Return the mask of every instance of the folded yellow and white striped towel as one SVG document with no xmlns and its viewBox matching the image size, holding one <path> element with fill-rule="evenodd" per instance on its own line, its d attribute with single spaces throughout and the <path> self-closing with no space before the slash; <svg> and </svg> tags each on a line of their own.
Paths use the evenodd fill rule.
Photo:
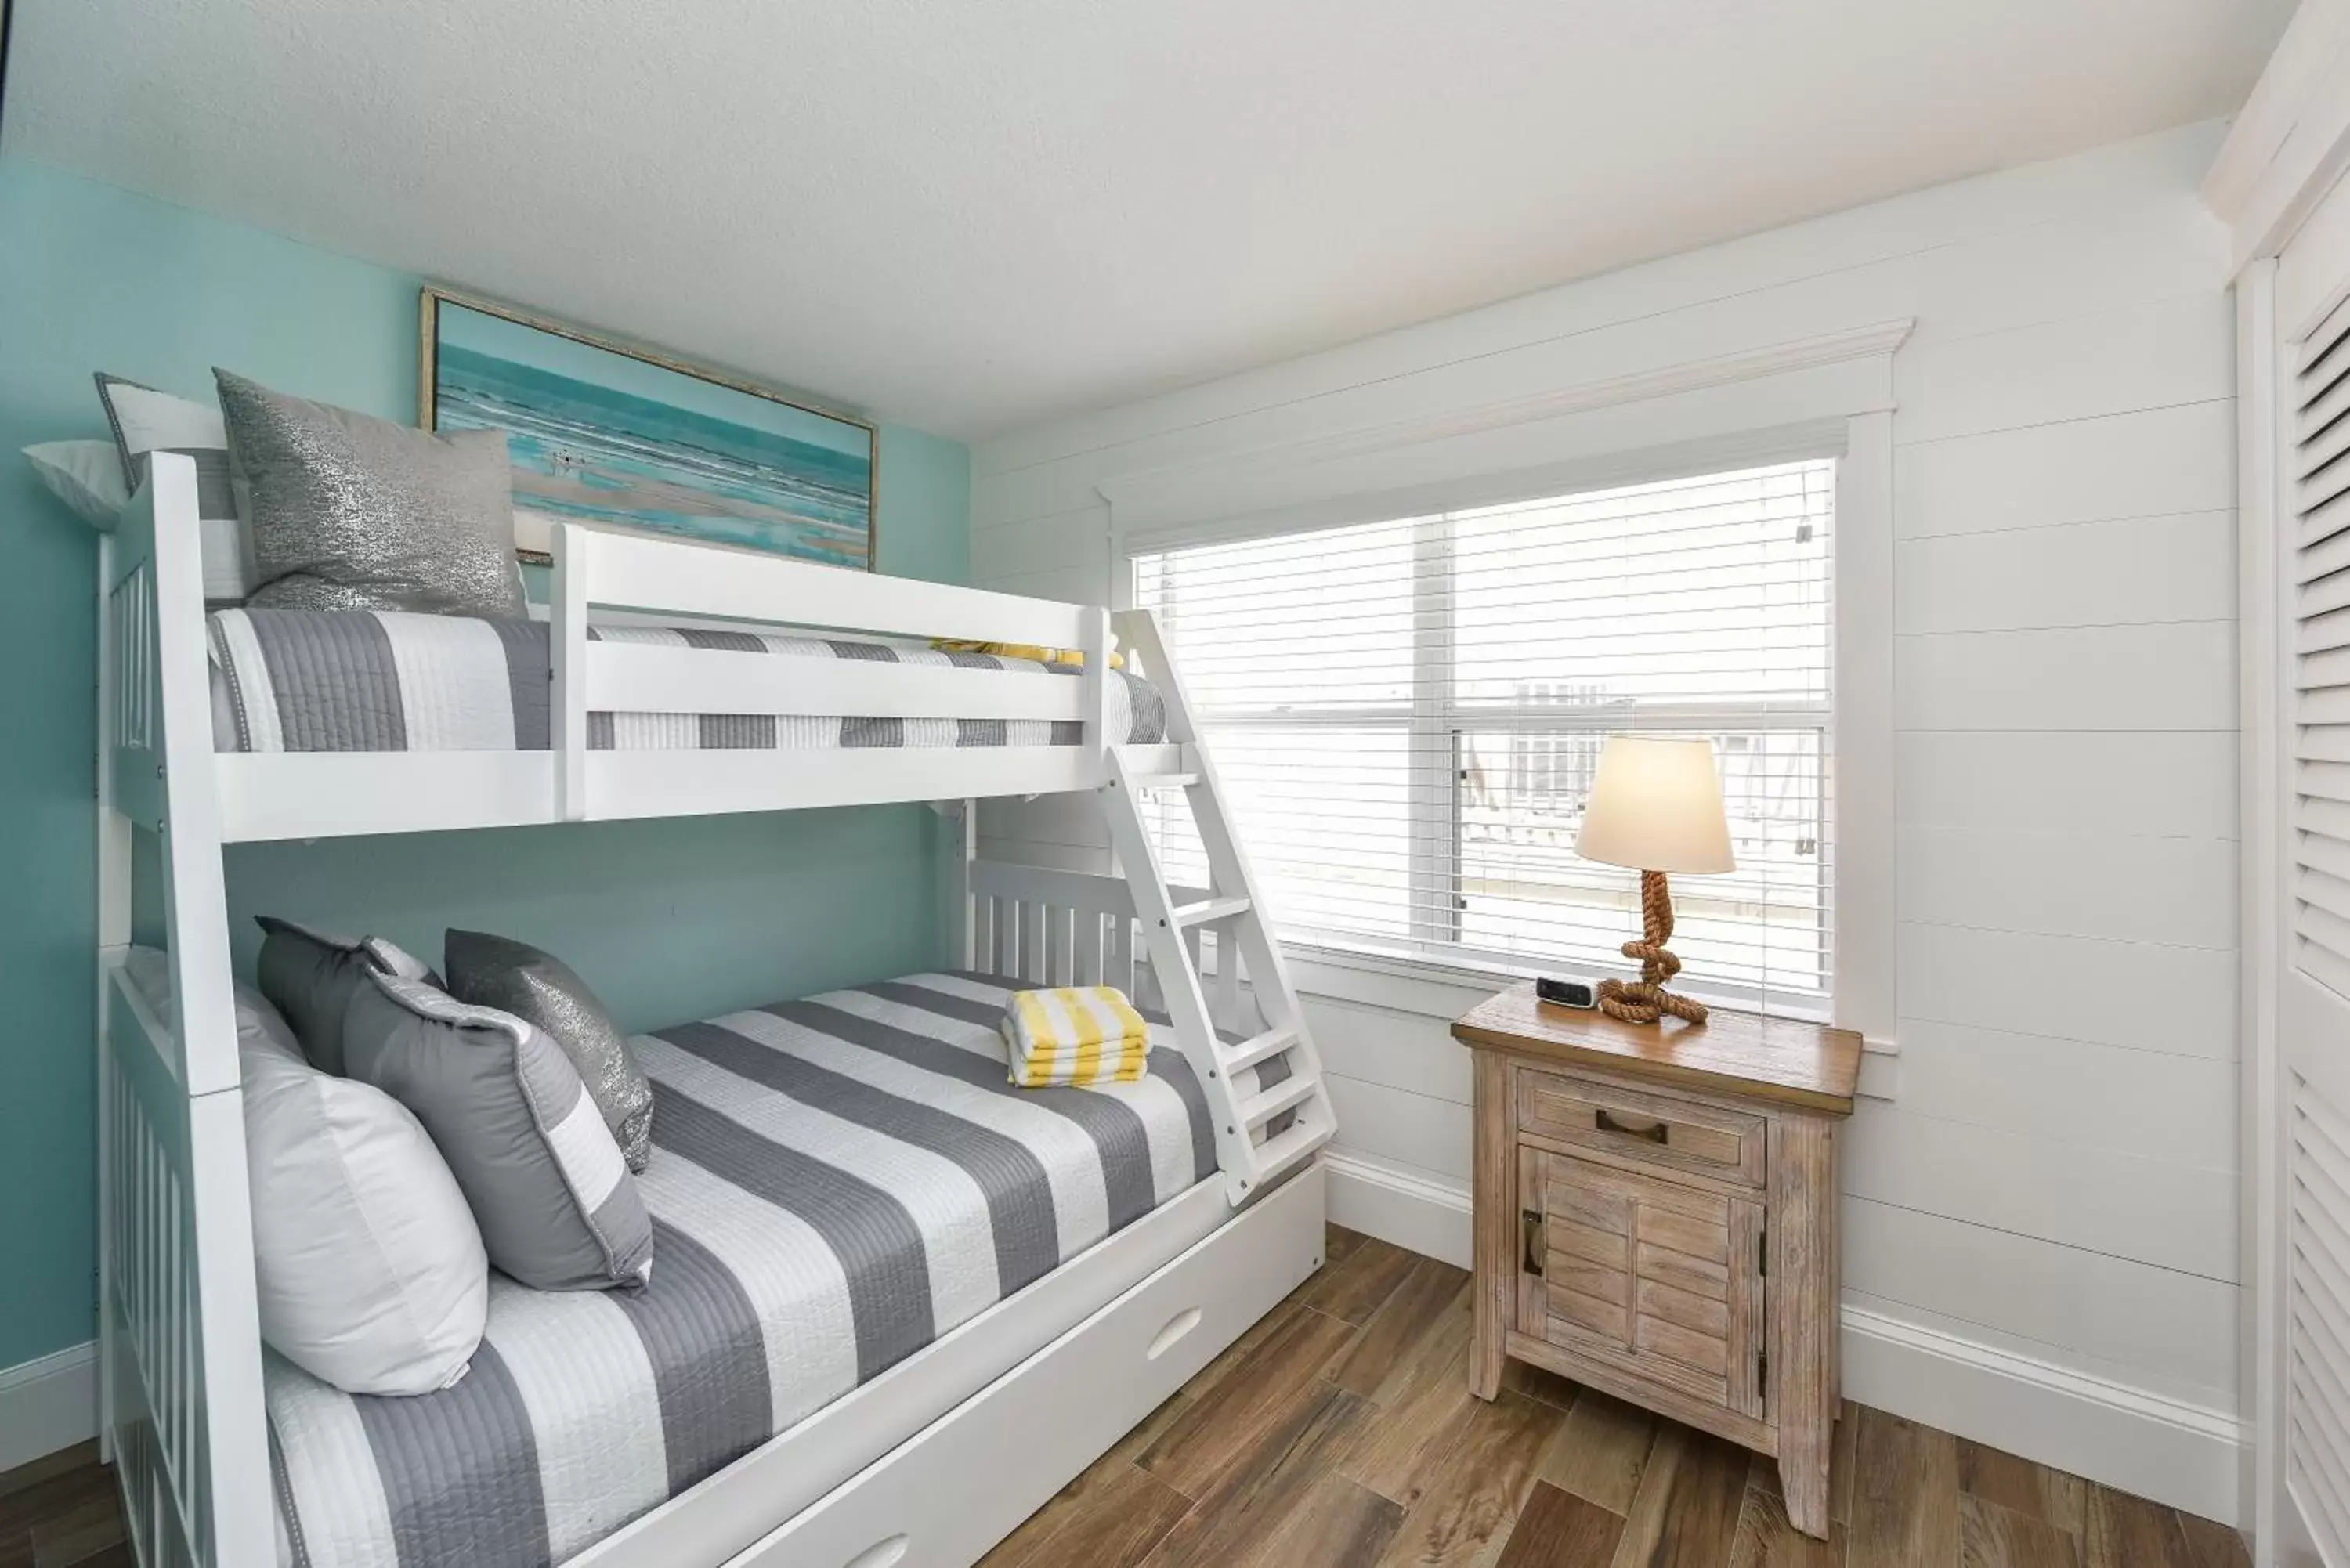
<svg viewBox="0 0 2350 1568">
<path fill-rule="evenodd" d="M 1066 664 L 1081 667 L 1084 662 L 1083 649 L 975 639 L 934 638 L 931 645 L 933 649 L 952 652 L 975 652 L 1007 658 L 1021 659 L 1046 664 Z M 1113 648 L 1109 660 L 1112 669 L 1124 670 L 1126 662 L 1124 654 Z"/>
<path fill-rule="evenodd" d="M 1035 1087 L 1136 1082 L 1145 1075 L 1149 1044 L 1148 1024 L 1120 991 L 1107 985 L 1023 991 L 1012 995 L 1000 1027 L 1010 1054 L 1010 1081 L 1017 1086 Z"/>
</svg>

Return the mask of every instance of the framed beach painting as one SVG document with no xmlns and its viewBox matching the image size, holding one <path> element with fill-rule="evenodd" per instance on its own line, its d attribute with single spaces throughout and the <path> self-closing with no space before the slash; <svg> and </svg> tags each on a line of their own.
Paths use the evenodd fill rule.
<svg viewBox="0 0 2350 1568">
<path fill-rule="evenodd" d="M 876 431 L 868 423 L 800 404 L 770 390 L 473 297 L 427 286 L 421 300 L 420 424 L 433 431 L 495 429 L 507 432 L 514 468 L 517 552 L 525 560 L 546 561 L 553 521 L 571 520 L 769 552 L 859 570 L 873 567 Z"/>
</svg>

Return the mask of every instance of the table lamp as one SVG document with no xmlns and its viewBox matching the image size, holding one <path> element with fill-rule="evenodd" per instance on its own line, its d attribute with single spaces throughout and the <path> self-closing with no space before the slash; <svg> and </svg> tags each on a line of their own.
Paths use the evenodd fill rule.
<svg viewBox="0 0 2350 1568">
<path fill-rule="evenodd" d="M 1681 966 L 1667 947 L 1674 927 L 1667 875 L 1720 873 L 1735 869 L 1712 745 L 1709 739 L 1617 735 L 1609 738 L 1602 753 L 1575 849 L 1583 858 L 1641 871 L 1643 939 L 1623 944 L 1624 955 L 1642 961 L 1639 981 L 1606 980 L 1598 986 L 1598 1006 L 1609 1015 L 1629 1023 L 1650 1023 L 1668 1013 L 1691 1023 L 1704 1023 L 1708 1011 L 1702 1004 L 1663 989 Z"/>
</svg>

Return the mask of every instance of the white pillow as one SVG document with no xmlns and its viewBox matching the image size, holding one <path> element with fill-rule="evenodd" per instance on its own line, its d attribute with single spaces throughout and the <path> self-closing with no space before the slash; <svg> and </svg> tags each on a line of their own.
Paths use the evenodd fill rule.
<svg viewBox="0 0 2350 1568">
<path fill-rule="evenodd" d="M 111 532 L 130 495 L 124 482 L 118 450 L 112 442 L 91 441 L 63 441 L 31 445 L 21 450 L 42 483 L 79 515 L 98 528 Z"/>
<path fill-rule="evenodd" d="M 261 1327 L 265 1343 L 322 1381 L 352 1394 L 420 1395 L 448 1387 L 465 1376 L 486 1319 L 488 1263 L 478 1227 L 445 1162 L 411 1113 L 377 1088 L 323 1074 L 305 1062 L 286 1023 L 266 999 L 239 985 L 236 1003 Z M 152 950 L 132 948 L 125 961 L 136 983 L 168 1019 L 171 1008 L 168 957 Z"/>
<path fill-rule="evenodd" d="M 68 441 L 36 444 L 21 450 L 42 483 L 83 519 L 103 531 L 112 532 L 131 494 L 124 480 L 119 451 L 111 441 Z M 242 561 L 240 524 L 234 515 L 200 518 L 200 546 L 204 597 L 208 603 L 240 603 L 246 596 L 246 576 Z"/>
</svg>

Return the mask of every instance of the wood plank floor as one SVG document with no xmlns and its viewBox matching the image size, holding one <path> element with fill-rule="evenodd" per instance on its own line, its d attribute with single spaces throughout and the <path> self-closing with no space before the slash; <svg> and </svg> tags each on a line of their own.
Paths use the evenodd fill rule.
<svg viewBox="0 0 2350 1568">
<path fill-rule="evenodd" d="M 0 1568 L 131 1568 L 133 1559 L 126 1545 L 111 1470 L 99 1464 L 95 1443 L 84 1443 L 0 1476 Z"/>
<path fill-rule="evenodd" d="M 1534 1369 L 1512 1364 L 1501 1399 L 1483 1406 L 1468 1395 L 1469 1282 L 1465 1272 L 1333 1227 L 1326 1268 L 999 1546 L 981 1568 L 2243 1568 L 2248 1561 L 2232 1530 L 1850 1403 L 1838 1425 L 1828 1542 L 1796 1535 L 1786 1521 L 1772 1462 Z"/>
<path fill-rule="evenodd" d="M 1325 1268 L 999 1546 L 982 1568 L 2246 1568 L 2232 1531 L 1875 1410 L 1848 1405 L 1838 1428 L 1828 1542 L 1796 1535 L 1787 1524 L 1770 1462 L 1534 1369 L 1513 1366 L 1501 1399 L 1483 1405 L 1467 1394 L 1468 1276 L 1460 1271 L 1334 1227 Z M 0 1568 L 127 1568 L 110 1478 L 87 1446 L 0 1478 Z"/>
</svg>

